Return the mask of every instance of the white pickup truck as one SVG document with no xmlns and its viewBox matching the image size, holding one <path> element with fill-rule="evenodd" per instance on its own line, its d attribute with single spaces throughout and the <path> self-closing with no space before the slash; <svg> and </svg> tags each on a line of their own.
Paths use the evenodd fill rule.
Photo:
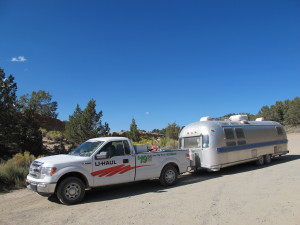
<svg viewBox="0 0 300 225">
<path fill-rule="evenodd" d="M 42 195 L 47 196 L 56 194 L 61 203 L 68 205 L 78 203 L 83 199 L 86 189 L 102 186 L 156 178 L 159 178 L 162 185 L 173 185 L 177 180 L 178 174 L 188 171 L 190 166 L 189 150 L 167 150 L 160 152 L 150 152 L 146 149 L 142 150 L 132 144 L 128 138 L 118 137 L 102 137 L 88 140 L 68 155 L 57 155 L 37 159 L 31 164 L 29 173 L 26 180 L 28 188 Z"/>
</svg>

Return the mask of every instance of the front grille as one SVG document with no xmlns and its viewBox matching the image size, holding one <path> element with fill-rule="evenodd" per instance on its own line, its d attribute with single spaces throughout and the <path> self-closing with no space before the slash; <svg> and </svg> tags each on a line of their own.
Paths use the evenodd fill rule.
<svg viewBox="0 0 300 225">
<path fill-rule="evenodd" d="M 31 164 L 29 172 L 30 176 L 34 177 L 35 178 L 39 178 L 41 173 L 41 169 L 43 164 L 42 162 L 35 161 L 34 160 Z"/>
</svg>

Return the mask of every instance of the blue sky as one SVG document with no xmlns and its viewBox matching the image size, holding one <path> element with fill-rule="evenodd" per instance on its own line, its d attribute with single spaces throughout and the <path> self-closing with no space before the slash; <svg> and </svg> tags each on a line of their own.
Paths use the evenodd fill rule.
<svg viewBox="0 0 300 225">
<path fill-rule="evenodd" d="M 38 90 L 48 91 L 58 103 L 59 120 L 67 120 L 74 111 L 77 103 L 84 109 L 91 98 L 96 99 L 97 110 L 102 110 L 104 115 L 102 119 L 109 123 L 112 131 L 128 130 L 133 116 L 140 129 L 149 130 L 166 127 L 170 123 L 175 122 L 182 126 L 198 120 L 203 116 L 217 117 L 229 113 L 247 112 L 256 114 L 263 105 L 272 105 L 278 100 L 292 99 L 299 95 L 300 76 L 300 1 L 293 0 L 277 1 L 260 0 L 228 1 L 224 0 L 188 1 L 147 1 L 139 0 L 135 1 L 47 0 L 28 1 L 0 0 L 0 67 L 4 69 L 7 75 L 12 74 L 15 78 L 18 85 L 18 96 Z"/>
</svg>

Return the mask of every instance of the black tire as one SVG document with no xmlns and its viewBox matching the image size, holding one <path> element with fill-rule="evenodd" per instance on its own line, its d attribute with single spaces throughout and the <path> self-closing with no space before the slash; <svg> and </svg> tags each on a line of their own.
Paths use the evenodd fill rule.
<svg viewBox="0 0 300 225">
<path fill-rule="evenodd" d="M 257 158 L 259 159 L 256 160 L 256 165 L 260 166 L 264 165 L 264 158 L 265 157 L 261 156 Z"/>
<path fill-rule="evenodd" d="M 177 181 L 178 176 L 178 172 L 176 168 L 174 166 L 170 165 L 166 166 L 165 166 L 162 171 L 159 179 L 161 184 L 165 186 L 169 186 L 174 185 Z"/>
<path fill-rule="evenodd" d="M 271 156 L 272 155 L 268 154 L 264 156 L 264 161 L 266 164 L 270 164 L 272 160 L 271 157 Z"/>
<path fill-rule="evenodd" d="M 85 194 L 85 186 L 81 179 L 80 179 L 76 177 L 67 177 L 60 183 L 57 189 L 57 191 L 56 193 L 58 198 L 61 203 L 67 205 L 71 205 L 79 203 L 83 198 Z"/>
</svg>

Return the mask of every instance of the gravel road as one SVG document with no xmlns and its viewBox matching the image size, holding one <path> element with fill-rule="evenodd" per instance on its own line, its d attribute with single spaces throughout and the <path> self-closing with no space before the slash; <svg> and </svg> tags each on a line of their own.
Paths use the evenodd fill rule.
<svg viewBox="0 0 300 225">
<path fill-rule="evenodd" d="M 219 172 L 209 173 L 203 173 L 199 175 L 186 174 L 181 176 L 177 185 L 169 188 L 162 187 L 157 180 L 145 181 L 107 187 L 87 192 L 86 196 L 82 204 L 71 206 L 63 206 L 54 198 L 49 199 L 38 195 L 26 189 L 14 191 L 10 193 L 0 194 L 0 225 L 13 224 L 106 224 L 135 224 L 139 225 L 156 224 L 214 224 L 239 224 L 268 224 L 300 225 L 300 134 L 288 134 L 290 154 L 273 160 L 269 166 L 258 167 L 252 163 L 240 165 L 224 169 Z"/>
</svg>

